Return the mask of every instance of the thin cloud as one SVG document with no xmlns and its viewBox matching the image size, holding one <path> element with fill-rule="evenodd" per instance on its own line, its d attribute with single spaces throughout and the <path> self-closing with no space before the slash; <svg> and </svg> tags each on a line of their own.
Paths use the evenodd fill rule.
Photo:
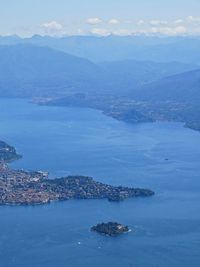
<svg viewBox="0 0 200 267">
<path fill-rule="evenodd" d="M 200 17 L 188 16 L 184 18 L 180 17 L 171 21 L 162 19 L 160 20 L 156 19 L 148 21 L 143 20 L 142 18 L 139 20 L 134 22 L 133 20 L 121 20 L 116 18 L 112 18 L 108 20 L 102 20 L 101 18 L 95 17 L 88 18 L 86 22 L 93 27 L 90 28 L 78 26 L 80 27 L 71 31 L 64 26 L 58 22 L 54 20 L 55 21 L 46 22 L 42 24 L 42 29 L 43 33 L 50 35 L 60 35 L 74 35 L 78 34 L 82 35 L 86 35 L 90 34 L 100 36 L 107 36 L 111 35 L 124 36 L 145 34 L 146 35 L 156 35 L 176 36 L 184 35 L 182 36 L 191 35 L 200 35 L 200 27 L 199 29 L 200 21 Z"/>
<path fill-rule="evenodd" d="M 114 19 L 110 19 L 108 22 L 108 24 L 115 25 L 120 24 L 120 20 L 116 19 L 112 18 Z"/>
<path fill-rule="evenodd" d="M 55 21 L 50 21 L 52 22 L 47 22 L 42 24 L 43 27 L 49 30 L 52 30 L 59 31 L 63 29 L 63 26 L 59 23 Z"/>
<path fill-rule="evenodd" d="M 130 30 L 126 29 L 121 29 L 113 31 L 112 32 L 113 35 L 122 36 L 129 36 L 133 34 L 134 32 Z"/>
<path fill-rule="evenodd" d="M 86 24 L 95 25 L 102 23 L 102 20 L 101 19 L 96 17 L 97 18 L 88 18 L 86 22 L 88 23 Z"/>
<path fill-rule="evenodd" d="M 146 24 L 145 23 L 145 21 L 141 19 L 142 20 L 137 21 L 136 25 L 137 24 L 139 26 Z"/>
<path fill-rule="evenodd" d="M 177 26 L 179 27 L 155 27 L 151 28 L 151 33 L 165 35 L 171 36 L 182 35 L 187 33 L 187 31 L 186 27 L 182 26 Z"/>
<path fill-rule="evenodd" d="M 173 22 L 176 24 L 182 24 L 186 21 L 183 19 L 178 19 Z"/>
<path fill-rule="evenodd" d="M 49 22 L 43 23 L 41 26 L 42 31 L 42 35 L 44 33 L 51 36 L 61 36 L 65 34 L 64 28 L 62 24 L 61 24 L 56 21 L 51 21 Z"/>
<path fill-rule="evenodd" d="M 188 22 L 196 24 L 200 24 L 200 17 L 188 16 L 187 19 Z"/>
<path fill-rule="evenodd" d="M 95 35 L 102 36 L 107 36 L 111 35 L 111 32 L 108 30 L 104 28 L 93 28 L 90 32 Z"/>
<path fill-rule="evenodd" d="M 155 26 L 163 25 L 167 25 L 169 23 L 167 21 L 159 20 L 151 20 L 150 23 L 150 25 Z"/>
</svg>

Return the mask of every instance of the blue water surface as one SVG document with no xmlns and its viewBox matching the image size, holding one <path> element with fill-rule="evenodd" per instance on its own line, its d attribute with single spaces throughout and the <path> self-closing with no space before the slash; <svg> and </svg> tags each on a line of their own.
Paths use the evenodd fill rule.
<svg viewBox="0 0 200 267">
<path fill-rule="evenodd" d="M 38 106 L 30 103 L 26 100 L 12 99 L 0 99 L 0 139 L 5 141 L 14 146 L 23 155 L 22 159 L 13 163 L 12 168 L 49 171 L 51 177 L 58 177 L 74 174 L 89 175 L 100 181 L 115 185 L 124 185 L 150 188 L 156 192 L 155 196 L 151 198 L 130 199 L 120 203 L 112 203 L 105 200 L 75 200 L 34 207 L 0 206 L 0 267 L 121 267 L 200 267 L 200 133 L 183 127 L 181 123 L 165 123 L 129 124 L 112 119 L 95 110 L 78 108 Z M 99 235 L 90 231 L 90 227 L 99 222 L 112 220 L 128 225 L 133 230 L 129 233 L 115 238 Z"/>
</svg>

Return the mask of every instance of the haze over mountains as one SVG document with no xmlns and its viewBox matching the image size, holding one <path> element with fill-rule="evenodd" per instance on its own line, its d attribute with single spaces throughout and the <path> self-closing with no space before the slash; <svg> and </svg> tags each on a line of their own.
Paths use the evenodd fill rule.
<svg viewBox="0 0 200 267">
<path fill-rule="evenodd" d="M 42 46 L 47 46 L 76 56 L 83 57 L 95 62 L 127 60 L 131 59 L 143 61 L 170 62 L 175 61 L 192 64 L 200 64 L 200 56 L 199 52 L 200 42 L 200 37 L 160 37 L 140 35 L 136 36 L 117 36 L 113 35 L 106 37 L 84 36 L 70 36 L 58 38 L 47 36 L 34 35 L 32 38 L 21 38 L 15 35 L 13 36 L 8 36 L 0 37 L 0 45 L 20 44 L 30 44 Z"/>
<path fill-rule="evenodd" d="M 139 90 L 144 89 L 146 84 L 147 89 L 150 83 L 153 87 L 153 82 L 157 81 L 164 82 L 164 78 L 168 79 L 168 77 L 185 72 L 191 71 L 198 68 L 198 66 L 190 64 L 175 62 L 169 62 L 161 63 L 150 61 L 148 61 L 122 60 L 124 61 L 120 61 L 106 62 L 99 64 L 109 75 L 110 79 L 114 84 L 115 88 L 118 88 L 118 93 L 121 94 L 130 96 L 135 93 L 140 95 Z"/>
<path fill-rule="evenodd" d="M 190 71 L 175 75 L 167 77 L 164 78 L 149 84 L 142 87 L 142 91 L 144 93 L 138 97 L 143 100 L 154 101 L 158 100 L 161 101 L 176 101 L 189 103 L 198 104 L 200 103 L 200 69 Z M 139 93 L 135 93 L 136 99 L 138 94 Z"/>
<path fill-rule="evenodd" d="M 72 92 L 96 94 L 117 94 L 121 96 L 131 95 L 136 89 L 140 88 L 144 85 L 172 75 L 192 70 L 199 67 L 194 64 L 178 63 L 180 62 L 161 63 L 146 61 L 127 60 L 108 62 L 94 63 L 87 59 L 74 56 L 68 54 L 51 48 L 27 44 L 17 44 L 15 45 L 4 45 L 0 46 L 0 70 L 1 74 L 0 79 L 0 96 L 7 96 L 33 97 L 42 96 L 61 96 Z"/>
<path fill-rule="evenodd" d="M 96 79 L 98 79 L 99 71 L 99 67 L 86 59 L 79 58 L 47 47 L 43 47 L 28 45 L 14 45 L 10 46 L 0 46 L 0 74 L 1 72 L 0 80 L 0 94 L 3 96 L 18 96 L 22 97 L 56 95 L 60 95 L 65 92 L 73 89 L 80 90 L 84 89 L 88 90 L 96 84 Z"/>
<path fill-rule="evenodd" d="M 173 37 L 165 38 L 137 36 L 133 37 L 119 37 L 115 36 L 105 37 L 84 37 L 76 36 L 59 38 L 35 36 L 31 38 L 23 39 L 16 36 L 0 37 L 0 97 L 27 97 L 31 98 L 40 97 L 51 98 L 54 104 L 87 106 L 101 109 L 117 118 L 131 121 L 158 120 L 162 119 L 183 121 L 189 124 L 192 120 L 196 128 L 200 128 L 199 110 L 198 105 L 200 98 L 200 55 L 199 51 L 200 43 L 200 38 Z"/>
</svg>

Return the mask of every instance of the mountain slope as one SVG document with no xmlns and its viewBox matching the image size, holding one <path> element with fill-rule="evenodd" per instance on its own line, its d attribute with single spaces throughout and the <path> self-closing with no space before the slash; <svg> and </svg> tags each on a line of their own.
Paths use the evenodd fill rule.
<svg viewBox="0 0 200 267">
<path fill-rule="evenodd" d="M 42 36 L 36 35 L 30 38 L 20 38 L 16 36 L 12 36 L 0 37 L 0 45 L 11 44 L 18 44 L 20 43 L 37 45 L 42 46 L 47 46 L 64 52 L 89 59 L 96 62 L 105 61 L 111 61 L 132 59 L 142 61 L 170 62 L 175 61 L 186 63 L 200 64 L 200 37 L 166 37 L 146 36 L 142 35 L 138 36 L 116 36 L 112 35 L 107 37 L 83 36 L 69 36 L 60 38 L 56 38 L 48 36 Z"/>
<path fill-rule="evenodd" d="M 123 96 L 128 96 L 140 86 L 166 76 L 195 68 L 193 65 L 178 63 L 164 63 L 142 62 L 131 60 L 115 62 L 105 62 L 97 65 L 88 60 L 67 54 L 47 47 L 19 44 L 20 45 L 0 46 L 0 96 L 17 97 L 38 97 L 42 96 L 51 97 L 61 97 L 70 93 L 99 94 L 105 94 Z"/>
<path fill-rule="evenodd" d="M 142 86 L 169 76 L 182 73 L 184 72 L 193 70 L 197 68 L 196 65 L 180 63 L 178 62 L 162 63 L 158 63 L 149 61 L 122 60 L 124 61 L 103 62 L 99 64 L 109 75 L 112 78 L 108 82 L 108 84 L 112 84 L 115 89 L 114 83 L 116 83 L 118 87 L 118 93 L 125 95 L 130 95 L 133 91 Z"/>
<path fill-rule="evenodd" d="M 134 97 L 141 100 L 156 101 L 156 102 L 161 101 L 185 102 L 188 103 L 196 104 L 200 103 L 200 69 L 190 71 L 168 77 L 162 79 L 144 86 L 135 92 L 134 93 Z"/>
<path fill-rule="evenodd" d="M 64 94 L 69 91 L 92 90 L 101 71 L 100 68 L 88 60 L 69 55 L 46 47 L 41 47 L 29 45 L 15 45 L 11 46 L 0 46 L 0 96 L 18 96 L 27 97 L 31 96 Z"/>
</svg>

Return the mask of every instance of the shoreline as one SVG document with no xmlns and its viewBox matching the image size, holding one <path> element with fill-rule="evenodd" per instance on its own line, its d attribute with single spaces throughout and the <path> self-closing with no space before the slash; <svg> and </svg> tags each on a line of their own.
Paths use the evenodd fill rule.
<svg viewBox="0 0 200 267">
<path fill-rule="evenodd" d="M 112 118 L 116 120 L 131 124 L 149 123 L 162 122 L 182 123 L 185 128 L 193 130 L 197 132 L 200 132 L 200 126 L 196 123 L 195 122 L 193 127 L 192 125 L 193 123 L 187 121 L 183 121 L 165 117 L 165 115 L 157 118 L 156 119 L 157 115 L 151 116 L 146 115 L 145 112 L 141 112 L 139 108 L 139 110 L 135 109 L 125 110 L 125 113 L 117 109 L 115 110 L 111 110 L 108 104 L 105 108 L 105 104 L 101 105 L 101 100 L 97 105 L 95 104 L 83 103 L 79 104 L 75 103 L 75 105 L 71 99 L 70 99 L 68 104 L 62 103 L 63 99 L 61 99 L 61 103 L 59 103 L 60 99 L 61 98 L 36 98 L 29 101 L 32 103 L 38 105 L 45 106 L 60 107 L 83 108 L 87 108 L 99 111 L 104 115 Z M 133 118 L 130 116 L 133 115 Z M 137 106 L 137 102 L 136 100 L 136 104 Z M 76 97 L 75 100 L 76 102 Z"/>
<path fill-rule="evenodd" d="M 8 162 L 2 161 L 0 163 L 0 205 L 7 205 L 14 206 L 18 205 L 29 206 L 48 204 L 55 201 L 64 201 L 72 199 L 106 199 L 111 202 L 119 202 L 128 198 L 147 197 L 153 196 L 155 193 L 149 189 L 128 187 L 118 186 L 114 186 L 96 181 L 91 177 L 76 175 L 59 178 L 49 179 L 48 173 L 43 171 L 33 171 L 15 170 L 8 167 Z M 10 147 L 16 153 L 17 153 L 15 149 L 5 143 L 5 147 Z"/>
</svg>

